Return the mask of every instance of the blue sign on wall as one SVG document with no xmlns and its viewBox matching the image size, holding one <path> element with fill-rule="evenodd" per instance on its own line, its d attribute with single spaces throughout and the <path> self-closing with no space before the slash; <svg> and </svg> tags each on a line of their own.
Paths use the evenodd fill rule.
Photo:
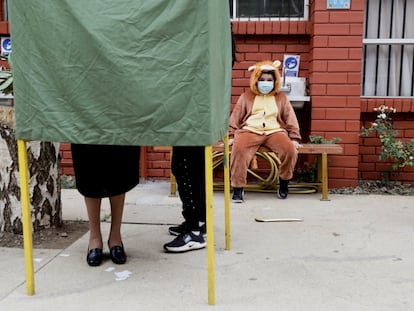
<svg viewBox="0 0 414 311">
<path fill-rule="evenodd" d="M 349 9 L 350 7 L 350 0 L 327 0 L 327 8 L 330 9 Z"/>
<path fill-rule="evenodd" d="M 300 61 L 300 56 L 298 55 L 284 55 L 283 70 L 283 74 L 286 76 L 294 77 L 298 77 Z"/>
<path fill-rule="evenodd" d="M 6 56 L 10 54 L 12 50 L 11 41 L 12 40 L 8 37 L 4 37 L 2 38 L 1 39 L 1 56 Z"/>
</svg>

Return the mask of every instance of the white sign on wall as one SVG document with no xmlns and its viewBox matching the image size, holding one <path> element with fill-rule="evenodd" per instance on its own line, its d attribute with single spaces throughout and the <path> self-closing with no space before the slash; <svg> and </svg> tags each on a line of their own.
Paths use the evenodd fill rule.
<svg viewBox="0 0 414 311">
<path fill-rule="evenodd" d="M 285 54 L 284 57 L 283 67 L 284 75 L 287 76 L 294 77 L 298 77 L 300 61 L 300 56 L 298 55 L 289 55 Z"/>
</svg>

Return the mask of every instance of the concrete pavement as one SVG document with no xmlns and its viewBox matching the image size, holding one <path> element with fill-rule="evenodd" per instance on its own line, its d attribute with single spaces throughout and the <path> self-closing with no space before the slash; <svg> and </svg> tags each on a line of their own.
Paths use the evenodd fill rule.
<svg viewBox="0 0 414 311">
<path fill-rule="evenodd" d="M 273 193 L 246 193 L 245 204 L 231 204 L 231 217 L 232 249 L 225 251 L 224 226 L 224 200 L 222 191 L 214 193 L 215 285 L 215 306 L 208 305 L 207 272 L 207 253 L 206 249 L 182 254 L 166 254 L 161 246 L 172 239 L 167 230 L 169 225 L 181 223 L 181 205 L 178 197 L 169 197 L 169 182 L 145 182 L 128 193 L 124 216 L 123 237 L 128 259 L 125 265 L 114 265 L 108 257 L 101 266 L 92 268 L 86 264 L 87 234 L 66 249 L 58 250 L 34 249 L 35 281 L 35 296 L 26 296 L 24 257 L 22 249 L 0 248 L 0 310 L 49 310 L 55 307 L 62 311 L 79 310 L 255 310 L 374 310 L 414 310 L 414 197 L 381 195 L 330 195 L 330 201 L 320 201 L 320 194 L 291 194 L 286 201 L 278 200 Z M 62 190 L 63 220 L 87 219 L 82 197 L 75 190 Z M 262 223 L 253 221 L 256 216 L 267 218 L 301 218 L 304 222 Z M 105 199 L 101 218 L 109 217 L 109 205 Z M 102 223 L 105 237 L 109 230 L 109 222 Z"/>
</svg>

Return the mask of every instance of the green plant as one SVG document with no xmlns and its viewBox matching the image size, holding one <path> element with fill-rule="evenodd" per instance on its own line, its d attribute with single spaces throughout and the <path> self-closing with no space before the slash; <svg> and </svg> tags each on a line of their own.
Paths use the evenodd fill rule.
<svg viewBox="0 0 414 311">
<path fill-rule="evenodd" d="M 391 116 L 392 113 L 396 113 L 396 108 L 381 105 L 381 106 L 373 110 L 378 113 L 376 119 L 369 128 L 362 128 L 361 131 L 360 136 L 369 136 L 374 133 L 377 134 L 381 142 L 382 150 L 378 157 L 382 161 L 391 161 L 391 170 L 400 170 L 408 166 L 414 166 L 414 138 L 407 142 L 397 139 L 398 132 L 394 127 Z"/>
<path fill-rule="evenodd" d="M 310 135 L 309 138 L 309 143 L 314 144 L 334 144 L 341 141 L 342 139 L 337 137 L 333 137 L 331 140 L 327 140 L 327 139 L 321 136 L 317 135 Z"/>
<path fill-rule="evenodd" d="M 297 168 L 295 172 L 295 178 L 297 182 L 316 182 L 317 176 L 317 159 L 316 159 L 312 162 L 314 163 L 304 162 L 302 166 Z"/>
<path fill-rule="evenodd" d="M 8 94 L 12 94 L 13 92 L 13 75 L 11 71 L 9 70 L 3 70 L 3 67 L 0 71 L 0 92 L 6 95 Z M 7 57 L 1 56 L 0 59 L 3 60 L 9 61 L 10 64 L 10 56 Z"/>
</svg>

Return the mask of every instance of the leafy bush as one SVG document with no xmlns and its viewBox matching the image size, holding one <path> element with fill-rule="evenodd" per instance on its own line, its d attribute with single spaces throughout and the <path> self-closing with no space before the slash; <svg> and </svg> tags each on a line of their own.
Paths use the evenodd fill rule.
<svg viewBox="0 0 414 311">
<path fill-rule="evenodd" d="M 376 120 L 371 125 L 369 128 L 362 128 L 361 131 L 360 136 L 369 136 L 374 133 L 379 137 L 382 146 L 382 150 L 378 157 L 382 161 L 391 161 L 391 170 L 400 170 L 408 166 L 414 166 L 414 138 L 407 142 L 397 139 L 398 131 L 394 129 L 394 126 L 390 115 L 397 112 L 395 108 L 382 105 L 374 110 L 377 114 Z"/>
</svg>

